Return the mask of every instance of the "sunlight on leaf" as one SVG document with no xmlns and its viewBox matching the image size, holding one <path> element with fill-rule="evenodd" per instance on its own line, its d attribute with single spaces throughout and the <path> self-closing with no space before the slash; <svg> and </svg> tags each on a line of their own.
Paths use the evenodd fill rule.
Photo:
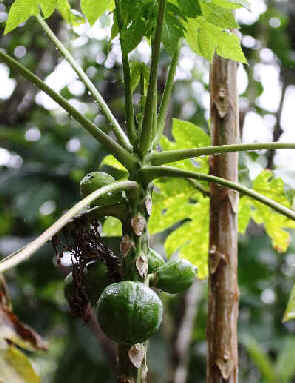
<svg viewBox="0 0 295 383">
<path fill-rule="evenodd" d="M 30 361 L 23 353 L 13 346 L 9 346 L 4 349 L 0 348 L 0 381 L 4 383 L 40 383 L 40 379 L 34 370 Z"/>
<path fill-rule="evenodd" d="M 119 219 L 118 219 L 114 217 L 107 217 L 103 225 L 103 231 L 102 235 L 106 237 L 113 236 L 122 236 L 122 225 Z"/>
</svg>

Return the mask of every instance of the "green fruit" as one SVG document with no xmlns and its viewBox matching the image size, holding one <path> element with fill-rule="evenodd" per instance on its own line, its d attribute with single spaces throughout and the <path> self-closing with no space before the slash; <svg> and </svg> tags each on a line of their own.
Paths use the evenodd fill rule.
<svg viewBox="0 0 295 383">
<path fill-rule="evenodd" d="M 180 259 L 175 261 L 170 261 L 168 262 L 157 270 L 154 275 L 154 282 L 153 280 L 152 285 L 164 291 L 172 294 L 182 292 L 189 288 L 195 280 L 196 276 L 196 267 L 186 260 Z"/>
<path fill-rule="evenodd" d="M 69 273 L 66 277 L 64 281 L 64 294 L 67 301 L 70 302 L 72 297 L 73 297 L 75 293 L 75 289 L 73 280 L 72 273 Z"/>
<path fill-rule="evenodd" d="M 107 266 L 102 261 L 95 261 L 97 262 L 92 262 L 87 265 L 87 270 L 84 277 L 86 290 L 89 300 L 92 304 L 96 303 L 99 297 L 107 285 L 110 283 L 109 278 Z"/>
<path fill-rule="evenodd" d="M 91 193 L 104 186 L 109 185 L 115 182 L 115 179 L 110 175 L 104 172 L 91 172 L 84 177 L 80 182 L 80 190 L 82 197 L 85 197 Z M 114 193 L 109 193 L 102 196 L 98 198 L 93 202 L 92 202 L 91 206 L 99 205 L 103 206 L 104 205 L 113 205 L 122 202 L 122 192 L 112 192 Z"/>
<path fill-rule="evenodd" d="M 134 344 L 142 342 L 146 340 L 158 330 L 162 319 L 162 302 L 154 291 L 140 282 L 126 281 L 112 284 L 105 288 L 98 301 L 97 308 L 97 317 L 102 329 L 109 338 L 119 343 Z"/>
<path fill-rule="evenodd" d="M 163 257 L 154 250 L 150 248 L 148 250 L 148 272 L 151 273 L 156 271 L 157 269 L 165 264 Z"/>
<path fill-rule="evenodd" d="M 89 300 L 91 304 L 95 304 L 105 287 L 110 283 L 108 275 L 108 271 L 107 267 L 104 263 L 100 261 L 96 261 L 88 264 L 84 273 L 83 278 L 84 286 L 81 286 L 81 288 L 85 287 L 84 288 Z M 77 290 L 74 284 L 72 273 L 69 273 L 65 279 L 64 292 L 66 298 L 69 303 L 73 297 L 77 294 Z"/>
</svg>

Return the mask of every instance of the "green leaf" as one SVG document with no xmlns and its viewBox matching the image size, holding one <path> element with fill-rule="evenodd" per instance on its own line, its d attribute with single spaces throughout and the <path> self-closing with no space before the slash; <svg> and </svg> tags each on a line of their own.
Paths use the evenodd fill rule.
<svg viewBox="0 0 295 383">
<path fill-rule="evenodd" d="M 236 61 L 245 63 L 246 61 L 245 57 L 241 48 L 239 39 L 235 34 L 225 31 L 220 27 L 208 22 L 204 16 L 193 19 L 188 19 L 186 37 L 187 42 L 193 51 L 211 61 L 215 52 L 222 57 Z"/>
<path fill-rule="evenodd" d="M 198 278 L 205 278 L 207 275 L 207 266 L 209 223 L 209 199 L 203 198 L 199 191 L 192 186 L 188 181 L 176 179 L 162 179 L 155 182 L 156 190 L 153 194 L 153 205 L 151 218 L 149 222 L 149 229 L 152 234 L 157 233 L 182 222 L 185 222 L 169 235 L 165 243 L 165 249 L 169 258 L 174 252 L 179 251 L 179 256 L 188 260 L 198 267 Z"/>
<path fill-rule="evenodd" d="M 104 157 L 103 161 L 102 161 L 100 166 L 106 165 L 114 168 L 119 170 L 126 171 L 127 173 L 127 169 L 112 155 L 108 155 Z"/>
<path fill-rule="evenodd" d="M 4 383 L 40 383 L 40 379 L 34 370 L 30 361 L 23 353 L 13 346 L 10 346 L 4 349 L 2 347 L 0 350 L 0 381 Z"/>
<path fill-rule="evenodd" d="M 145 21 L 141 18 L 137 19 L 132 24 L 125 29 L 122 30 L 121 34 L 122 50 L 128 53 L 135 49 L 141 41 L 145 33 L 146 29 L 146 25 Z"/>
<path fill-rule="evenodd" d="M 212 2 L 221 7 L 228 9 L 235 9 L 243 7 L 249 10 L 250 10 L 251 6 L 249 1 L 247 0 L 212 0 Z"/>
<path fill-rule="evenodd" d="M 57 6 L 57 0 L 39 0 L 40 6 L 44 16 L 46 18 L 50 17 L 56 8 Z"/>
<path fill-rule="evenodd" d="M 276 374 L 278 378 L 278 382 L 279 381 L 284 383 L 291 382 L 291 380 L 294 376 L 295 370 L 294 357 L 295 359 L 295 338 L 293 337 L 288 337 L 285 341 L 285 342 L 281 351 L 280 351 L 276 365 Z"/>
<path fill-rule="evenodd" d="M 103 236 L 109 237 L 109 236 L 113 237 L 114 236 L 122 236 L 122 225 L 119 219 L 112 217 L 107 217 L 103 225 Z"/>
<path fill-rule="evenodd" d="M 198 278 L 202 279 L 207 277 L 208 273 L 208 253 L 209 231 L 209 199 L 199 196 L 199 201 L 192 207 L 192 211 L 190 217 L 191 220 L 183 224 L 169 235 L 165 243 L 165 247 L 168 257 L 177 251 L 179 256 L 180 257 L 188 260 L 198 268 Z M 182 208 L 180 205 L 177 209 Z"/>
<path fill-rule="evenodd" d="M 239 230 L 243 233 L 247 226 L 247 219 L 252 218 L 257 224 L 264 224 L 265 230 L 268 235 L 272 240 L 273 246 L 278 252 L 285 252 L 290 244 L 290 233 L 284 229 L 295 228 L 295 222 L 292 220 L 276 212 L 269 207 L 246 196 L 241 198 L 240 203 L 240 212 L 241 216 L 239 219 Z M 263 170 L 256 178 L 253 183 L 253 189 L 258 192 L 280 203 L 281 204 L 290 208 L 292 206 L 284 189 L 284 184 L 281 178 L 274 178 L 272 172 L 268 170 Z"/>
<path fill-rule="evenodd" d="M 182 14 L 181 10 L 177 5 L 172 3 L 168 3 L 166 9 L 162 35 L 162 40 L 165 48 L 169 55 L 173 56 L 177 48 L 179 39 L 184 36 L 185 32 L 185 25 L 186 17 Z"/>
<path fill-rule="evenodd" d="M 184 16 L 191 17 L 195 17 L 201 15 L 201 8 L 198 0 L 177 0 L 180 11 Z"/>
<path fill-rule="evenodd" d="M 155 182 L 156 189 L 153 194 L 153 205 L 151 218 L 149 224 L 149 229 L 152 234 L 168 229 L 177 224 L 182 224 L 176 230 L 169 235 L 166 241 L 165 246 L 168 256 L 171 256 L 174 252 L 178 251 L 180 257 L 188 260 L 198 267 L 198 278 L 205 278 L 207 274 L 208 239 L 209 231 L 209 199 L 204 197 L 189 181 L 178 179 L 162 179 Z M 183 148 L 199 147 L 209 145 L 210 140 L 207 134 L 200 128 L 192 123 L 176 119 L 173 120 L 172 134 L 175 141 L 169 141 L 164 135 L 160 142 L 163 150 L 171 150 Z M 189 159 L 173 163 L 173 165 L 183 169 L 207 173 L 208 171 L 208 160 L 206 156 L 193 161 Z"/>
<path fill-rule="evenodd" d="M 295 285 L 294 285 L 291 292 L 287 307 L 284 314 L 283 318 L 283 322 L 286 322 L 290 320 L 295 319 Z"/>
<path fill-rule="evenodd" d="M 210 138 L 201 128 L 194 124 L 189 122 L 177 119 L 173 119 L 172 134 L 175 140 L 175 142 L 170 141 L 163 135 L 160 141 L 160 144 L 163 150 L 190 149 L 188 148 L 206 146 L 210 145 Z M 185 170 L 196 171 L 207 174 L 208 172 L 208 157 L 204 156 L 205 157 L 199 157 L 195 160 L 188 159 L 169 164 Z"/>
<path fill-rule="evenodd" d="M 253 361 L 256 365 L 260 372 L 267 382 L 272 383 L 278 383 L 279 381 L 277 378 L 274 366 L 268 355 L 252 336 L 248 336 L 242 337 L 242 341 L 246 348 Z"/>
<path fill-rule="evenodd" d="M 238 28 L 238 24 L 235 20 L 232 10 L 221 7 L 213 3 L 202 3 L 202 12 L 207 22 L 219 27 L 227 29 L 231 29 Z"/>
<path fill-rule="evenodd" d="M 78 25 L 85 22 L 85 21 L 81 15 L 79 15 L 77 11 L 72 11 L 71 7 L 68 0 L 57 0 L 57 8 L 66 22 L 72 25 Z"/>
<path fill-rule="evenodd" d="M 87 18 L 90 24 L 93 25 L 101 15 L 107 11 L 110 11 L 114 9 L 114 0 L 81 0 L 81 9 L 84 14 Z"/>
<path fill-rule="evenodd" d="M 15 1 L 12 5 L 9 11 L 8 18 L 6 24 L 5 31 L 4 29 L 4 34 L 6 34 L 13 30 L 19 25 L 22 23 L 26 22 L 30 16 L 39 14 L 38 1 L 39 0 L 15 0 Z"/>
<path fill-rule="evenodd" d="M 133 0 L 125 0 L 121 2 L 121 18 L 122 24 L 121 35 L 122 47 L 124 51 L 128 53 L 134 49 L 141 41 L 144 36 L 149 39 L 153 33 L 156 22 L 157 16 L 157 2 L 154 0 L 137 0 L 136 2 Z"/>
</svg>

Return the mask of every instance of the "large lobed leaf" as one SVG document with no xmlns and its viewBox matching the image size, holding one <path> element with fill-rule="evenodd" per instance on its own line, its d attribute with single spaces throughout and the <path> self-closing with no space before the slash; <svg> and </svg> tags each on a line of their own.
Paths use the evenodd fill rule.
<svg viewBox="0 0 295 383">
<path fill-rule="evenodd" d="M 5 35 L 10 32 L 20 25 L 28 20 L 32 16 L 37 16 L 40 12 L 40 7 L 45 18 L 50 17 L 56 8 L 68 23 L 75 25 L 79 24 L 84 21 L 80 16 L 75 13 L 73 13 L 68 0 L 15 0 L 10 9 L 4 32 Z"/>
<path fill-rule="evenodd" d="M 155 181 L 155 190 L 153 194 L 153 207 L 152 214 L 149 224 L 149 228 L 152 234 L 176 227 L 168 236 L 165 245 L 168 257 L 178 251 L 179 256 L 189 260 L 199 268 L 199 278 L 205 278 L 207 274 L 208 238 L 209 234 L 209 199 L 192 184 L 185 180 L 177 179 L 162 179 Z M 244 234 L 251 218 L 259 224 L 264 224 L 266 232 L 272 240 L 275 250 L 283 252 L 287 250 L 290 242 L 290 233 L 285 229 L 295 228 L 295 222 L 280 214 L 268 207 L 246 196 L 241 196 L 239 207 L 239 232 Z M 164 136 L 161 141 L 161 145 L 164 150 L 171 150 L 204 146 L 208 145 L 209 139 L 205 132 L 193 124 L 174 119 L 172 132 L 175 141 L 170 141 Z M 288 207 L 291 205 L 284 188 L 284 182 L 279 178 L 274 178 L 271 171 L 265 170 L 253 181 L 253 189 L 258 192 Z M 204 173 L 208 173 L 208 157 L 200 157 L 195 160 L 184 160 L 173 163 L 173 165 L 183 169 Z M 202 188 L 206 188 L 207 184 L 202 184 Z"/>
</svg>

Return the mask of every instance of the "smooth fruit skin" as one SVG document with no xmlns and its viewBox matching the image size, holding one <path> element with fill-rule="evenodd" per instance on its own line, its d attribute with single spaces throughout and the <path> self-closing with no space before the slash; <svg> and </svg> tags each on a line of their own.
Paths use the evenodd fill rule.
<svg viewBox="0 0 295 383">
<path fill-rule="evenodd" d="M 158 288 L 166 292 L 173 294 L 182 292 L 189 288 L 193 283 L 196 277 L 196 267 L 186 260 L 180 259 L 179 260 L 171 261 L 162 266 L 156 271 L 154 280 L 153 285 Z"/>
<path fill-rule="evenodd" d="M 104 290 L 99 299 L 97 306 L 97 317 L 101 327 L 107 336 L 111 339 L 119 343 L 134 344 L 142 342 L 146 340 L 157 331 L 162 320 L 162 303 L 157 294 L 151 289 L 140 282 L 127 281 L 123 281 L 118 283 L 114 283 L 110 285 Z"/>
<path fill-rule="evenodd" d="M 84 272 L 84 283 L 85 291 L 91 304 L 95 305 L 98 299 L 102 292 L 109 283 L 109 278 L 107 266 L 101 261 L 95 261 L 87 264 L 86 269 Z M 70 302 L 72 297 L 75 295 L 76 291 L 73 279 L 72 272 L 66 276 L 64 283 L 64 295 L 68 302 Z"/>
<path fill-rule="evenodd" d="M 110 175 L 104 172 L 91 172 L 86 175 L 80 182 L 80 190 L 82 197 L 85 197 L 96 190 L 100 188 L 111 184 L 115 182 L 115 179 Z M 122 201 L 122 192 L 116 192 L 114 193 L 106 194 L 96 199 L 91 205 L 92 206 L 98 205 L 102 206 L 107 205 L 111 205 L 119 203 Z"/>
<path fill-rule="evenodd" d="M 157 269 L 165 264 L 163 257 L 154 250 L 150 248 L 148 250 L 148 272 L 151 273 L 156 271 Z"/>
<path fill-rule="evenodd" d="M 101 261 L 98 261 L 87 264 L 87 271 L 85 274 L 85 285 L 89 300 L 93 306 L 97 301 L 106 286 L 110 283 L 109 278 L 108 271 L 107 267 L 105 263 Z"/>
</svg>

